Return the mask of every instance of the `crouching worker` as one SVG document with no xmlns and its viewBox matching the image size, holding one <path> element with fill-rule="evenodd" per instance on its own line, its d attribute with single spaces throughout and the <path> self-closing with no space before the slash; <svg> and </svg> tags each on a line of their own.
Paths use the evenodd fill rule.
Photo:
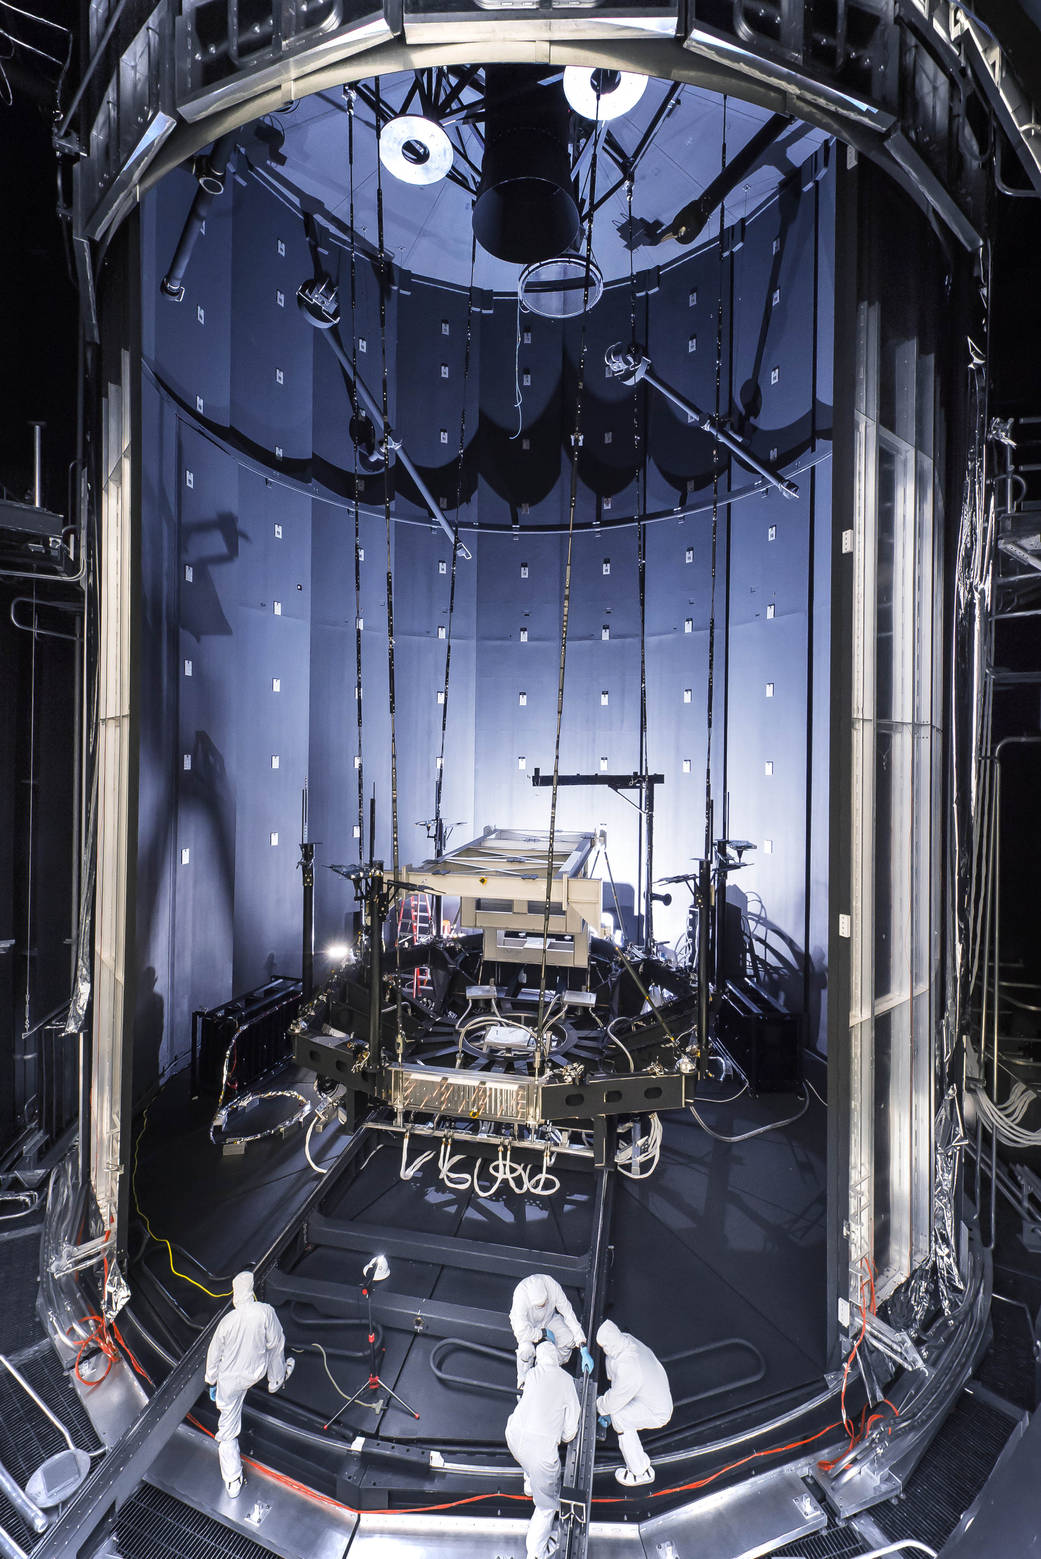
<svg viewBox="0 0 1041 1559">
<path fill-rule="evenodd" d="M 216 1437 L 221 1471 L 229 1497 L 237 1498 L 244 1482 L 238 1439 L 241 1428 L 242 1408 L 247 1391 L 266 1375 L 269 1393 L 280 1390 L 294 1369 L 295 1360 L 286 1361 L 284 1332 L 273 1307 L 255 1299 L 252 1271 L 241 1271 L 233 1280 L 233 1307 L 219 1322 L 208 1349 L 205 1378 L 220 1414 Z"/>
<path fill-rule="evenodd" d="M 639 1437 L 639 1430 L 663 1427 L 671 1419 L 673 1404 L 666 1372 L 650 1348 L 631 1335 L 622 1332 L 613 1321 L 605 1320 L 597 1330 L 596 1341 L 605 1357 L 611 1388 L 597 1399 L 597 1411 L 602 1423 L 612 1425 L 619 1435 L 619 1445 L 625 1465 L 616 1470 L 616 1480 L 624 1486 L 634 1486 L 653 1482 L 655 1473 Z"/>
<path fill-rule="evenodd" d="M 579 1427 L 580 1408 L 574 1378 L 559 1365 L 557 1348 L 553 1342 L 543 1341 L 535 1348 L 533 1364 L 525 1376 L 521 1398 L 506 1424 L 506 1444 L 525 1474 L 525 1492 L 530 1493 L 535 1507 L 526 1535 L 526 1559 L 546 1559 L 557 1545 L 552 1531 L 559 1504 L 561 1477 L 559 1446 L 573 1439 Z"/>
<path fill-rule="evenodd" d="M 560 1284 L 548 1274 L 531 1274 L 520 1281 L 514 1291 L 509 1318 L 517 1345 L 517 1376 L 519 1388 L 532 1364 L 536 1344 L 544 1336 L 555 1345 L 557 1360 L 562 1366 L 566 1364 L 576 1346 L 580 1349 L 583 1374 L 591 1374 L 594 1366 L 581 1325 Z"/>
</svg>

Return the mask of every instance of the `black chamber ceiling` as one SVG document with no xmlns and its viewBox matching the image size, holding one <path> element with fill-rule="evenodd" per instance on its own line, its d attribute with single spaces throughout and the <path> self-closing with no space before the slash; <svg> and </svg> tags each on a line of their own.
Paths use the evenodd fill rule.
<svg viewBox="0 0 1041 1559">
<path fill-rule="evenodd" d="M 427 186 L 403 182 L 385 169 L 377 178 L 376 114 L 421 113 L 424 107 L 414 73 L 399 73 L 361 84 L 355 92 L 353 168 L 354 230 L 365 245 L 378 245 L 377 186 L 382 181 L 385 250 L 390 260 L 415 275 L 465 288 L 470 284 L 472 186 L 476 186 L 484 153 L 481 108 L 483 76 L 461 71 L 421 72 L 422 87 L 452 105 L 442 118 L 454 151 L 452 175 Z M 699 197 L 721 172 L 724 134 L 727 163 L 732 163 L 771 116 L 766 109 L 690 86 L 650 78 L 635 108 L 599 126 L 593 256 L 607 283 L 629 278 L 630 254 L 623 237 L 629 209 L 620 162 L 637 152 L 649 130 L 653 131 L 634 171 L 633 214 L 638 221 L 667 225 L 674 214 Z M 254 174 L 288 201 L 347 231 L 352 183 L 347 100 L 342 89 L 313 95 L 288 110 L 256 122 L 241 139 Z M 734 188 L 724 207 L 726 225 L 751 215 L 824 139 L 823 133 L 795 119 Z M 591 122 L 571 113 L 572 150 L 583 213 L 588 206 L 592 168 Z M 477 247 L 474 286 L 498 293 L 514 293 L 520 267 L 497 259 Z M 672 239 L 634 250 L 635 269 L 670 265 L 692 251 Z M 538 78 L 563 97 L 562 72 L 547 71 Z M 714 240 L 719 226 L 716 211 L 696 243 Z"/>
<path fill-rule="evenodd" d="M 482 71 L 398 74 L 303 100 L 292 110 L 256 121 L 237 135 L 231 184 L 214 202 L 188 268 L 184 303 L 158 302 L 155 336 L 146 326 L 146 352 L 167 388 L 240 451 L 329 496 L 382 511 L 388 492 L 381 473 L 355 476 L 349 367 L 368 388 L 375 422 L 385 366 L 390 425 L 443 513 L 469 530 L 561 529 L 568 525 L 568 469 L 582 347 L 586 356 L 576 524 L 614 524 L 709 499 L 715 474 L 727 478 L 727 460 L 680 410 L 604 375 L 604 349 L 636 335 L 669 380 L 710 414 L 716 410 L 716 336 L 723 352 L 721 414 L 769 465 L 799 462 L 813 442 L 801 366 L 812 343 L 813 214 L 806 194 L 825 167 L 821 133 L 798 122 L 780 124 L 763 110 L 688 86 L 650 79 L 633 110 L 598 127 L 572 113 L 569 127 L 580 205 L 588 211 L 596 155 L 592 254 L 607 283 L 586 324 L 528 314 L 516 301 L 521 269 L 473 246 L 472 207 L 482 159 Z M 405 183 L 378 165 L 376 119 L 430 107 L 430 95 L 455 107 L 444 117 L 456 149 L 451 176 L 428 186 Z M 722 214 L 727 238 L 720 255 L 718 206 L 691 244 L 661 238 L 661 231 L 720 177 L 772 125 L 776 134 L 734 183 Z M 184 171 L 163 183 L 152 266 L 162 275 L 185 221 L 192 183 Z M 312 329 L 294 306 L 295 290 L 320 272 L 338 289 L 339 324 L 329 332 Z M 396 519 L 430 522 L 431 511 L 401 459 L 396 459 L 388 488 Z M 627 247 L 629 205 L 620 163 L 638 156 L 633 179 L 634 248 Z M 562 74 L 526 68 L 565 107 Z M 763 274 L 733 258 L 772 247 Z M 728 473 L 731 488 L 748 489 L 756 480 L 739 464 Z M 382 193 L 383 249 L 379 250 L 378 194 Z"/>
</svg>

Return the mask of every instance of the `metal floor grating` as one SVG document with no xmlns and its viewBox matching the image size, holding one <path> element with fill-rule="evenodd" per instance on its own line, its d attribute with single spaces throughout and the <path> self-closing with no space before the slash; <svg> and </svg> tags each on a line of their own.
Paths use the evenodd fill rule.
<svg viewBox="0 0 1041 1559">
<path fill-rule="evenodd" d="M 978 1496 L 1016 1424 L 1013 1418 L 965 1390 L 923 1457 L 901 1498 L 871 1508 L 871 1516 L 890 1541 L 900 1538 L 914 1538 L 940 1550 L 968 1508 Z"/>
<path fill-rule="evenodd" d="M 51 1455 L 66 1448 L 65 1440 L 12 1376 L 0 1366 L 0 1461 L 12 1476 L 24 1487 L 32 1473 Z M 99 1448 L 100 1443 L 80 1402 L 65 1376 L 58 1358 L 48 1346 L 45 1350 L 18 1363 L 20 1372 L 66 1427 L 76 1447 L 89 1451 Z M 0 1495 L 0 1523 L 16 1541 L 28 1550 L 37 1539 L 7 1502 Z"/>
<path fill-rule="evenodd" d="M 1034 1337 L 1031 1316 L 1024 1305 L 1005 1301 L 996 1296 L 991 1308 L 993 1341 L 976 1372 L 976 1377 L 993 1392 L 1014 1406 L 1033 1413 L 1037 1405 L 1037 1360 L 1034 1353 Z"/>
<path fill-rule="evenodd" d="M 773 1552 L 770 1559 L 797 1559 L 843 1559 L 854 1559 L 871 1551 L 869 1545 L 865 1544 L 851 1526 L 835 1528 L 803 1537 Z"/>
<path fill-rule="evenodd" d="M 251 1539 L 220 1524 L 208 1516 L 149 1485 L 143 1485 L 121 1509 L 117 1521 L 117 1538 L 121 1559 L 271 1559 L 271 1551 Z"/>
<path fill-rule="evenodd" d="M 37 1224 L 0 1238 L 0 1288 L 5 1298 L 0 1310 L 0 1351 L 12 1357 L 41 1339 L 41 1330 L 36 1317 L 36 1305 L 41 1225 Z"/>
</svg>

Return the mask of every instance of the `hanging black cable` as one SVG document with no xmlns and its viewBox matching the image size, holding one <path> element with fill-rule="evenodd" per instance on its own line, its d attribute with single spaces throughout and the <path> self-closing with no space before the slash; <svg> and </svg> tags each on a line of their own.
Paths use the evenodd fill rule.
<svg viewBox="0 0 1041 1559">
<path fill-rule="evenodd" d="M 471 359 L 472 322 L 476 252 L 476 235 L 472 239 L 470 278 L 467 309 L 459 441 L 457 460 L 457 481 L 449 605 L 448 612 L 439 755 L 437 761 L 434 818 L 434 854 L 437 859 L 443 855 L 446 842 L 442 808 L 451 661 L 459 547 L 459 527 L 463 485 L 466 426 L 466 408 Z"/>
<path fill-rule="evenodd" d="M 710 595 L 707 658 L 705 803 L 705 828 L 704 853 L 699 879 L 698 991 L 699 1001 L 699 1046 L 703 1064 L 707 1053 L 708 1025 L 709 938 L 714 908 L 714 891 L 711 867 L 713 852 L 712 750 L 715 640 L 715 607 L 719 510 L 720 444 L 713 442 L 713 482 L 710 569 Z M 725 200 L 719 206 L 718 237 L 719 266 L 717 307 L 714 415 L 718 425 L 721 413 L 723 333 L 723 302 L 725 215 Z M 721 170 L 726 170 L 726 130 L 727 98 L 724 94 L 722 110 L 721 145 Z"/>
<path fill-rule="evenodd" d="M 353 456 L 354 578 L 355 590 L 355 653 L 356 667 L 355 696 L 357 731 L 356 767 L 358 818 L 358 862 L 365 860 L 363 740 L 362 654 L 361 560 L 358 444 L 352 438 Z M 352 408 L 356 413 L 353 385 L 357 380 L 357 298 L 354 163 L 354 89 L 346 89 L 348 108 L 348 165 L 349 209 L 348 222 L 351 241 L 350 262 L 350 289 L 352 356 L 351 394 Z M 369 840 L 369 850 L 373 850 L 375 841 Z"/>
<path fill-rule="evenodd" d="M 379 320 L 382 380 L 382 440 L 384 456 L 384 510 L 386 541 L 386 599 L 388 654 L 388 696 L 390 735 L 391 779 L 392 873 L 395 884 L 400 880 L 396 724 L 394 612 L 393 607 L 393 544 L 392 540 L 389 392 L 386 336 L 387 260 L 385 243 L 382 162 L 377 154 L 376 161 L 377 183 L 377 225 L 379 280 Z M 396 1010 L 396 1044 L 399 1063 L 403 1056 L 400 949 L 400 938 L 395 937 L 397 966 L 395 984 Z M 378 124 L 381 111 L 380 81 L 377 76 L 374 85 Z"/>
<path fill-rule="evenodd" d="M 717 569 L 718 524 L 719 520 L 720 444 L 713 442 L 713 451 L 710 601 L 707 654 L 706 745 L 706 818 L 705 858 L 711 858 L 712 832 L 712 775 L 711 770 L 712 748 L 715 634 L 715 596 Z M 721 413 L 723 333 L 723 314 L 724 246 L 725 228 L 724 224 L 725 202 L 721 202 L 719 208 L 718 235 L 719 269 L 716 326 L 716 348 L 714 394 L 714 415 L 718 424 Z M 727 99 L 724 95 L 721 137 L 721 168 L 726 169 L 726 125 Z"/>
<path fill-rule="evenodd" d="M 633 448 L 636 465 L 635 510 L 638 520 L 637 533 L 640 642 L 640 709 L 638 762 L 640 777 L 645 779 L 648 772 L 647 725 L 646 620 L 646 527 L 643 521 L 645 506 L 645 464 L 640 435 L 640 397 L 642 393 L 640 381 L 633 384 Z M 645 819 L 647 823 L 647 851 L 644 911 L 644 942 L 651 941 L 652 887 L 652 864 L 650 828 L 647 812 L 647 790 L 645 785 L 640 792 L 636 885 L 644 881 L 644 853 Z M 637 299 L 633 248 L 629 248 L 630 288 L 630 340 L 635 344 L 638 339 L 636 325 Z M 626 180 L 629 228 L 632 232 L 633 175 L 630 168 Z"/>
<path fill-rule="evenodd" d="M 591 287 L 593 231 L 599 139 L 599 90 L 597 96 L 597 118 L 593 132 L 594 140 L 589 182 L 585 267 L 576 388 L 574 431 L 572 437 L 567 543 L 563 593 L 553 773 L 552 780 L 540 975 L 534 1063 L 537 1075 L 545 1069 L 548 1049 L 544 1033 L 546 971 L 553 886 L 557 802 L 559 785 L 559 770 L 575 521 L 582 433 L 582 424 L 589 297 Z"/>
</svg>

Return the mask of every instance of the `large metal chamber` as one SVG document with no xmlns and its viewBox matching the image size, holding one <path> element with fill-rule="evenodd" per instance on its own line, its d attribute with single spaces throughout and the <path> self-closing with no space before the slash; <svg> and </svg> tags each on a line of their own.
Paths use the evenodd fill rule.
<svg viewBox="0 0 1041 1559">
<path fill-rule="evenodd" d="M 142 206 L 142 601 L 149 625 L 142 666 L 137 963 L 157 969 L 164 1028 L 153 1036 L 167 1071 L 183 1058 L 188 1014 L 297 966 L 300 792 L 306 775 L 317 860 L 316 947 L 342 941 L 355 907 L 348 886 L 321 867 L 356 860 L 376 786 L 376 853 L 391 856 L 386 584 L 389 564 L 394 590 L 400 862 L 424 859 L 438 773 L 450 601 L 454 610 L 441 813 L 462 840 L 490 825 L 545 829 L 550 797 L 530 777 L 551 768 L 567 508 L 566 409 L 578 347 L 577 324 L 517 315 L 516 299 L 392 269 L 383 338 L 373 265 L 358 266 L 353 339 L 346 304 L 339 331 L 376 387 L 386 340 L 391 417 L 434 492 L 458 518 L 473 561 L 456 560 L 407 479 L 395 476 L 389 549 L 379 479 L 366 480 L 358 516 L 360 593 L 357 597 L 347 392 L 336 359 L 293 304 L 310 264 L 303 226 L 243 162 L 205 222 L 182 304 L 158 291 L 193 185 L 180 172 L 161 183 Z M 633 293 L 623 276 L 591 313 L 560 766 L 562 772 L 632 771 L 640 761 L 641 587 L 649 766 L 665 774 L 655 809 L 655 876 L 685 870 L 704 846 L 709 623 L 715 630 L 712 778 L 720 834 L 725 797 L 731 831 L 759 844 L 751 864 L 733 879 L 734 910 L 760 939 L 774 992 L 792 1012 L 810 1012 L 809 1043 L 822 1045 L 827 928 L 831 366 L 835 159 L 821 146 L 748 217 L 665 270 L 636 273 L 637 315 L 657 362 L 703 404 L 714 401 L 717 316 L 721 324 L 722 403 L 747 422 L 742 397 L 762 401 L 748 433 L 756 450 L 800 472 L 798 501 L 755 490 L 737 466 L 712 518 L 712 445 L 672 407 L 646 401 L 646 476 L 633 449 L 633 392 L 604 376 L 603 349 L 629 329 Z M 626 932 L 637 933 L 641 908 L 640 818 L 630 801 L 605 789 L 560 791 L 558 826 L 605 831 Z M 682 887 L 654 911 L 656 935 L 674 944 L 686 935 L 689 900 Z M 719 133 L 720 111 L 697 99 L 688 132 Z M 349 297 L 349 255 L 334 248 L 325 262 Z M 648 514 L 642 587 L 635 515 Z M 357 723 L 358 636 L 361 642 L 361 749 Z M 525 381 L 518 438 L 515 377 Z M 732 110 L 731 137 L 750 133 Z M 463 424 L 462 491 L 455 454 Z M 462 395 L 468 325 L 471 369 Z"/>
</svg>

